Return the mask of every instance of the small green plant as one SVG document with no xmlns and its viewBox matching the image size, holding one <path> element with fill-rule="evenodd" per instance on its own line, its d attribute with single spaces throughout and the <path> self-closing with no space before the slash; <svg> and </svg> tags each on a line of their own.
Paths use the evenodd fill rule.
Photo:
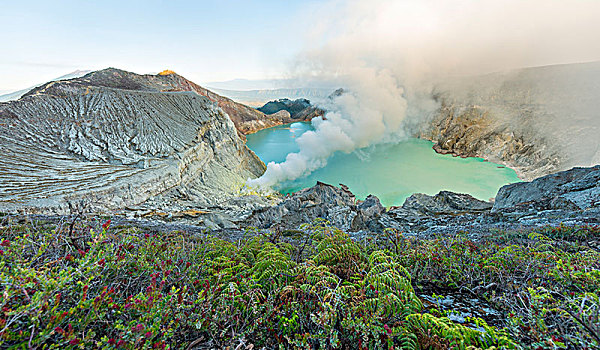
<svg viewBox="0 0 600 350">
<path fill-rule="evenodd" d="M 91 221 L 82 221 L 72 225 L 39 222 L 34 225 L 7 224 L 0 229 L 0 285 L 1 291 L 0 348 L 76 349 L 81 348 L 123 349 L 237 348 L 368 349 L 494 349 L 533 348 L 552 349 L 568 347 L 592 349 L 600 344 L 599 316 L 600 258 L 599 252 L 584 245 L 588 239 L 598 239 L 598 227 L 545 229 L 535 233 L 504 233 L 471 241 L 466 234 L 430 239 L 409 239 L 392 230 L 380 236 L 358 241 L 322 221 L 300 227 L 293 235 L 268 236 L 250 229 L 242 240 L 230 242 L 206 234 L 193 235 L 182 232 L 152 233 L 129 227 L 111 227 L 110 220 L 101 225 Z M 470 317 L 462 325 L 443 316 L 453 313 L 427 310 L 415 290 L 425 287 L 465 292 L 488 302 L 505 315 L 505 322 L 492 326 L 480 318 Z"/>
</svg>

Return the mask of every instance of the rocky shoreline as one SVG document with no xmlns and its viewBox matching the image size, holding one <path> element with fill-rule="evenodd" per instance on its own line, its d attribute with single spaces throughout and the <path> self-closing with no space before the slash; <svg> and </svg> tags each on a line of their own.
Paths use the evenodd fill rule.
<svg viewBox="0 0 600 350">
<path fill-rule="evenodd" d="M 487 108 L 442 97 L 441 108 L 433 119 L 422 125 L 416 135 L 436 142 L 434 151 L 463 157 L 478 156 L 513 168 L 526 182 L 503 187 L 493 202 L 484 202 L 467 195 L 443 191 L 434 196 L 414 194 L 400 207 L 384 208 L 375 195 L 359 201 L 345 186 L 337 187 L 321 183 L 288 196 L 244 193 L 241 188 L 247 178 L 261 176 L 265 165 L 242 142 L 243 133 L 324 113 L 305 100 L 280 100 L 265 107 L 270 119 L 260 112 L 215 94 L 171 72 L 157 75 L 143 75 L 107 68 L 79 78 L 45 84 L 31 91 L 18 101 L 0 104 L 0 123 L 9 126 L 0 133 L 4 146 L 0 152 L 0 212 L 61 217 L 65 215 L 112 215 L 116 220 L 165 229 L 208 230 L 238 233 L 250 228 L 274 231 L 288 230 L 321 218 L 349 233 L 368 234 L 390 228 L 417 235 L 467 231 L 476 233 L 511 227 L 553 225 L 565 222 L 576 224 L 598 224 L 600 167 L 576 168 L 560 172 L 555 170 L 565 166 L 564 155 L 546 143 L 492 116 Z"/>
<path fill-rule="evenodd" d="M 301 225 L 323 220 L 356 238 L 380 234 L 387 229 L 393 229 L 410 236 L 427 237 L 465 232 L 474 238 L 500 231 L 528 230 L 550 226 L 600 225 L 600 165 L 589 168 L 577 168 L 545 176 L 530 182 L 515 183 L 502 187 L 493 201 L 483 201 L 466 194 L 443 191 L 433 196 L 419 193 L 410 196 L 402 206 L 384 208 L 376 196 L 370 195 L 364 200 L 358 200 L 344 184 L 338 187 L 320 182 L 316 185 L 280 199 L 265 199 L 258 196 L 248 196 L 239 202 L 238 210 L 232 210 L 231 202 L 227 208 L 212 207 L 206 211 L 182 211 L 161 214 L 157 212 L 118 212 L 111 216 L 116 223 L 138 226 L 158 231 L 181 230 L 200 233 L 209 230 L 231 239 L 245 235 L 248 229 L 273 234 L 295 230 Z M 590 242 L 591 246 L 600 249 L 600 242 Z"/>
<path fill-rule="evenodd" d="M 443 191 L 433 196 L 422 194 L 415 194 L 408 198 L 403 205 L 398 207 L 384 208 L 376 196 L 369 196 L 363 201 L 358 201 L 344 185 L 340 188 L 325 184 L 319 183 L 314 187 L 300 191 L 286 198 L 278 205 L 254 212 L 244 221 L 244 225 L 280 230 L 292 228 L 303 222 L 310 222 L 318 218 L 324 218 L 334 226 L 348 232 L 379 232 L 387 228 L 397 229 L 407 234 L 424 235 L 465 231 L 476 233 L 484 233 L 492 230 L 510 227 L 535 227 L 564 224 L 577 225 L 600 225 L 600 166 L 588 168 L 577 168 L 545 176 L 530 182 L 516 183 L 502 187 L 493 202 L 481 201 L 469 195 Z"/>
<path fill-rule="evenodd" d="M 465 106 L 458 104 L 443 102 L 436 116 L 421 127 L 415 136 L 434 142 L 433 150 L 440 154 L 446 154 L 463 158 L 472 157 L 478 157 L 513 169 L 521 180 L 529 181 L 540 176 L 557 171 L 561 168 L 561 162 L 564 156 L 557 151 L 548 149 L 544 140 L 535 140 L 490 117 L 486 110 L 478 106 Z"/>
</svg>

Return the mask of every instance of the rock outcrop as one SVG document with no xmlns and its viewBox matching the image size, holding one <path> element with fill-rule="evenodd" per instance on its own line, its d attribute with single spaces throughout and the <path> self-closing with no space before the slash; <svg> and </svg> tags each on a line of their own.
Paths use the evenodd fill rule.
<svg viewBox="0 0 600 350">
<path fill-rule="evenodd" d="M 325 219 L 335 226 L 347 231 L 356 231 L 368 229 L 374 229 L 378 227 L 376 220 L 385 209 L 375 196 L 369 196 L 364 202 L 357 201 L 354 195 L 343 184 L 340 188 L 319 182 L 313 187 L 299 191 L 287 197 L 280 203 L 274 206 L 257 210 L 240 224 L 260 228 L 283 229 L 293 229 L 304 223 L 311 223 L 318 218 Z"/>
<path fill-rule="evenodd" d="M 438 153 L 464 157 L 481 157 L 493 162 L 505 165 L 515 170 L 521 178 L 528 179 L 554 172 L 558 170 L 564 157 L 559 149 L 548 146 L 548 141 L 533 132 L 526 132 L 490 115 L 490 111 L 480 106 L 472 105 L 465 106 L 455 101 L 444 100 L 437 116 L 424 127 L 418 136 L 435 142 L 433 149 Z"/>
<path fill-rule="evenodd" d="M 498 192 L 492 211 L 498 212 L 520 208 L 532 208 L 536 210 L 587 210 L 600 206 L 600 165 L 590 168 L 576 168 L 538 178 L 530 182 L 517 183 L 504 186 Z"/>
<path fill-rule="evenodd" d="M 261 116 L 260 112 L 250 113 L 240 105 L 214 94 L 175 74 L 159 75 L 140 75 L 115 69 L 105 69 L 74 79 L 45 84 L 30 91 L 19 100 L 0 104 L 0 211 L 29 210 L 67 212 L 69 207 L 82 202 L 98 211 L 112 210 L 138 204 L 161 195 L 165 204 L 175 199 L 194 201 L 199 206 L 210 206 L 234 195 L 247 178 L 260 176 L 264 171 L 264 165 L 239 137 L 232 119 L 240 121 Z"/>
<path fill-rule="evenodd" d="M 271 101 L 257 109 L 266 114 L 273 114 L 282 111 L 287 111 L 289 114 L 290 122 L 297 121 L 309 121 L 315 117 L 323 116 L 326 113 L 321 109 L 312 105 L 309 100 L 303 98 L 294 100 L 283 98 L 275 101 Z"/>
<path fill-rule="evenodd" d="M 392 207 L 387 212 L 376 196 L 370 195 L 363 201 L 357 200 L 347 187 L 342 184 L 340 188 L 319 182 L 314 187 L 302 190 L 287 197 L 280 203 L 274 206 L 258 209 L 244 221 L 240 222 L 241 226 L 249 226 L 264 229 L 268 228 L 278 230 L 295 228 L 304 223 L 310 223 L 318 218 L 326 220 L 332 225 L 348 232 L 366 231 L 371 232 L 380 231 L 385 228 L 395 228 L 405 231 L 420 231 L 423 227 L 447 221 L 448 218 L 467 217 L 489 212 L 492 207 L 491 203 L 479 200 L 469 195 L 443 191 L 434 196 L 422 194 L 416 194 L 409 197 L 401 207 Z"/>
<path fill-rule="evenodd" d="M 379 224 L 383 227 L 394 228 L 406 232 L 416 233 L 434 228 L 442 227 L 450 223 L 457 224 L 463 224 L 473 220 L 477 216 L 481 214 L 488 213 L 492 207 L 492 203 L 479 200 L 467 194 L 462 194 L 446 191 L 442 191 L 437 194 L 432 196 L 420 193 L 414 194 L 405 200 L 402 206 L 390 208 L 386 213 L 379 218 Z"/>
<path fill-rule="evenodd" d="M 406 199 L 401 208 L 407 210 L 424 215 L 457 215 L 465 213 L 484 212 L 493 208 L 491 203 L 479 200 L 470 195 L 451 192 L 449 191 L 442 191 L 433 196 L 420 193 L 415 194 Z"/>
<path fill-rule="evenodd" d="M 402 206 L 385 209 L 375 196 L 370 195 L 363 201 L 358 201 L 345 185 L 340 188 L 321 183 L 311 188 L 300 191 L 287 197 L 277 205 L 256 210 L 238 225 L 278 230 L 297 228 L 301 223 L 310 223 L 319 218 L 327 220 L 332 225 L 349 232 L 380 232 L 386 228 L 393 228 L 408 234 L 450 234 L 459 232 L 478 233 L 488 233 L 502 230 L 549 225 L 557 225 L 563 222 L 574 224 L 600 224 L 600 166 L 590 168 L 577 168 L 543 177 L 530 182 L 518 183 L 505 186 L 499 191 L 494 203 L 479 200 L 469 195 L 444 191 L 432 196 L 418 193 L 409 197 Z"/>
</svg>

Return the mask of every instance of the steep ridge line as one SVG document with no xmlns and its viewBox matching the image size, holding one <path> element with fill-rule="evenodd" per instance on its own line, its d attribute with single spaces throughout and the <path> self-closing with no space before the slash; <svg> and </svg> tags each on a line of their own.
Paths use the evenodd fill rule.
<svg viewBox="0 0 600 350">
<path fill-rule="evenodd" d="M 241 113 L 251 109 L 205 90 L 175 74 L 159 76 L 141 75 L 114 69 L 105 69 L 74 79 L 48 83 L 32 90 L 18 100 L 0 104 L 0 141 L 3 146 L 0 150 L 0 211 L 29 210 L 65 212 L 76 203 L 84 202 L 98 211 L 112 210 L 139 204 L 160 194 L 165 204 L 169 202 L 169 192 L 196 202 L 198 206 L 207 206 L 235 195 L 237 189 L 247 178 L 261 176 L 265 165 L 244 145 L 232 120 L 220 105 L 235 107 Z M 261 117 L 262 113 L 257 112 L 244 118 Z"/>
</svg>

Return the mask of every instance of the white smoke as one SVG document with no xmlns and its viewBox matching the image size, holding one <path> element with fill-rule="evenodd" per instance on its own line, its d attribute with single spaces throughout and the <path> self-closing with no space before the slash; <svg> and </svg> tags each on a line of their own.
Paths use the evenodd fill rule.
<svg viewBox="0 0 600 350">
<path fill-rule="evenodd" d="M 594 0 L 563 1 L 559 0 L 465 0 L 453 1 L 431 0 L 359 0 L 346 2 L 334 1 L 314 7 L 306 21 L 311 29 L 306 38 L 307 50 L 293 63 L 292 75 L 308 80 L 334 82 L 350 91 L 325 104 L 327 120 L 313 119 L 314 131 L 307 132 L 297 139 L 300 151 L 289 155 L 283 163 L 269 163 L 264 175 L 258 179 L 249 181 L 249 186 L 268 186 L 305 175 L 325 165 L 329 157 L 337 151 L 348 152 L 371 145 L 407 137 L 402 125 L 407 115 L 411 116 L 434 109 L 435 103 L 427 97 L 432 83 L 449 76 L 478 74 L 527 66 L 587 61 L 600 59 L 600 1 Z"/>
<path fill-rule="evenodd" d="M 249 185 L 262 187 L 271 186 L 282 181 L 295 179 L 326 165 L 327 159 L 337 151 L 348 152 L 371 145 L 375 142 L 380 142 L 402 135 L 401 122 L 405 115 L 407 107 L 403 88 L 393 75 L 384 69 L 380 70 L 368 68 L 361 68 L 351 74 L 353 78 L 360 77 L 359 84 L 352 84 L 352 90 L 332 99 L 325 107 L 328 111 L 324 119 L 316 118 L 311 121 L 315 131 L 307 131 L 296 140 L 301 151 L 289 154 L 284 162 L 279 164 L 272 162 L 267 165 L 267 170 L 263 176 L 255 180 L 250 180 Z"/>
</svg>

